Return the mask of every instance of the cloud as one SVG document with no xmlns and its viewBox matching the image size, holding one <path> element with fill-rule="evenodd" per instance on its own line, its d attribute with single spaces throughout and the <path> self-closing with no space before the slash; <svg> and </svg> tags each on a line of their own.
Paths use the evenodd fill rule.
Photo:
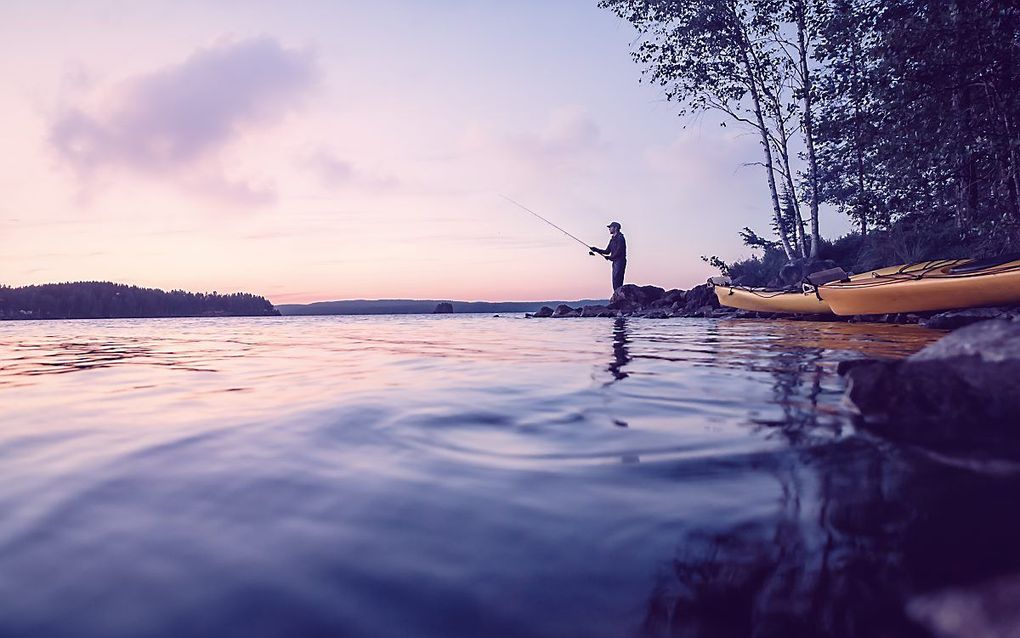
<svg viewBox="0 0 1020 638">
<path fill-rule="evenodd" d="M 586 155 L 605 146 L 605 142 L 600 128 L 584 109 L 577 107 L 559 107 L 550 112 L 538 132 L 520 132 L 514 133 L 498 132 L 486 127 L 474 127 L 468 130 L 465 139 L 465 145 L 469 150 L 486 153 L 496 152 L 526 162 L 538 160 L 563 160 Z"/>
<path fill-rule="evenodd" d="M 494 129 L 490 124 L 472 126 L 466 131 L 461 143 L 464 158 L 473 158 L 475 165 L 485 169 L 476 181 L 485 184 L 490 174 L 499 175 L 500 184 L 505 184 L 518 179 L 530 181 L 548 182 L 552 174 L 558 179 L 573 178 L 594 171 L 607 157 L 606 150 L 609 146 L 600 126 L 585 109 L 578 107 L 559 107 L 548 112 L 543 121 L 536 124 L 529 123 L 525 130 L 511 131 Z"/>
<path fill-rule="evenodd" d="M 320 148 L 304 157 L 303 164 L 314 173 L 325 186 L 332 188 L 352 186 L 376 191 L 391 191 L 397 188 L 400 184 L 399 180 L 391 175 L 368 173 L 353 163 L 324 148 Z"/>
<path fill-rule="evenodd" d="M 600 127 L 583 109 L 576 107 L 561 107 L 551 112 L 541 131 L 536 135 L 520 135 L 510 139 L 509 143 L 525 155 L 565 156 L 597 150 L 604 144 Z"/>
<path fill-rule="evenodd" d="M 309 51 L 286 48 L 270 37 L 261 37 L 199 49 L 182 62 L 135 77 L 91 97 L 92 109 L 83 98 L 64 107 L 50 125 L 49 140 L 59 158 L 75 169 L 80 176 L 87 177 L 101 170 L 120 170 L 153 176 L 182 175 L 185 183 L 205 192 L 249 202 L 266 199 L 266 189 L 209 173 L 210 160 L 249 131 L 273 125 L 294 108 L 316 83 L 315 59 Z"/>
</svg>

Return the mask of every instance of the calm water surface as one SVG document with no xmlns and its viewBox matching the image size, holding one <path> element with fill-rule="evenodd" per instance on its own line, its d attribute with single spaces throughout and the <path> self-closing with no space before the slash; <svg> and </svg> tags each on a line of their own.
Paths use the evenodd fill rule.
<svg viewBox="0 0 1020 638">
<path fill-rule="evenodd" d="M 1016 475 L 984 472 L 860 433 L 841 399 L 843 385 L 834 368 L 844 357 L 908 355 L 940 335 L 916 327 L 708 320 L 530 320 L 481 316 L 413 316 L 79 321 L 0 323 L 0 636 L 537 636 L 924 635 L 902 611 L 911 596 L 976 582 L 1020 568 Z"/>
</svg>

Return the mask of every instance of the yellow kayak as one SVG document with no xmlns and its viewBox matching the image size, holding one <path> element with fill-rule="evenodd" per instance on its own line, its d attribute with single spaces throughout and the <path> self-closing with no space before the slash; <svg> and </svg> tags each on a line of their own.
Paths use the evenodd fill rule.
<svg viewBox="0 0 1020 638">
<path fill-rule="evenodd" d="M 931 311 L 1020 303 L 1020 257 L 1009 261 L 999 258 L 984 260 L 962 259 L 932 261 L 891 267 L 855 275 L 846 280 L 826 283 L 817 288 L 818 295 L 838 315 L 878 314 Z"/>
<path fill-rule="evenodd" d="M 796 291 L 778 291 L 761 288 L 752 288 L 722 284 L 713 284 L 716 295 L 722 305 L 750 311 L 777 313 L 818 314 L 831 314 L 832 311 L 827 303 L 821 299 L 813 292 L 808 293 Z"/>
</svg>

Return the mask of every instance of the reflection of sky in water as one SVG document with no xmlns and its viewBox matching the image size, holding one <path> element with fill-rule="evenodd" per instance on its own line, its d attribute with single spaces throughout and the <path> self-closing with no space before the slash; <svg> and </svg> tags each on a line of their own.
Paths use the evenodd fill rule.
<svg viewBox="0 0 1020 638">
<path fill-rule="evenodd" d="M 0 509 L 0 635 L 30 630 L 41 635 L 222 635 L 225 627 L 253 635 L 665 635 L 689 630 L 694 635 L 793 635 L 805 625 L 828 635 L 855 635 L 847 627 L 898 631 L 906 626 L 901 604 L 910 594 L 992 575 L 1020 564 L 1009 537 L 1020 525 L 1000 516 L 995 526 L 980 524 L 1012 498 L 1013 478 L 984 478 L 930 462 L 928 457 L 857 434 L 842 400 L 836 362 L 856 355 L 906 356 L 939 335 L 915 327 L 779 322 L 576 320 L 420 316 L 0 323 Z M 940 520 L 938 532 L 918 520 Z M 941 560 L 951 546 L 959 561 Z"/>
</svg>

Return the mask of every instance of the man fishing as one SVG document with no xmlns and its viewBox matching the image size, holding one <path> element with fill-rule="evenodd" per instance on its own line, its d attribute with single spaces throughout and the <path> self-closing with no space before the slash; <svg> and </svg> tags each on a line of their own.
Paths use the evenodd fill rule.
<svg viewBox="0 0 1020 638">
<path fill-rule="evenodd" d="M 621 223 L 613 221 L 608 226 L 611 237 L 606 249 L 602 249 L 592 246 L 587 246 L 591 255 L 599 254 L 604 256 L 607 260 L 612 262 L 612 279 L 614 292 L 623 285 L 626 262 L 626 242 L 621 230 Z M 529 208 L 507 196 L 500 195 L 506 200 L 554 228 L 581 245 L 586 245 L 583 241 Z"/>
<path fill-rule="evenodd" d="M 623 285 L 626 266 L 626 242 L 624 236 L 621 232 L 621 223 L 613 221 L 607 226 L 611 237 L 606 249 L 602 249 L 592 246 L 589 247 L 590 251 L 603 255 L 607 261 L 612 262 L 612 282 L 614 292 Z"/>
</svg>

